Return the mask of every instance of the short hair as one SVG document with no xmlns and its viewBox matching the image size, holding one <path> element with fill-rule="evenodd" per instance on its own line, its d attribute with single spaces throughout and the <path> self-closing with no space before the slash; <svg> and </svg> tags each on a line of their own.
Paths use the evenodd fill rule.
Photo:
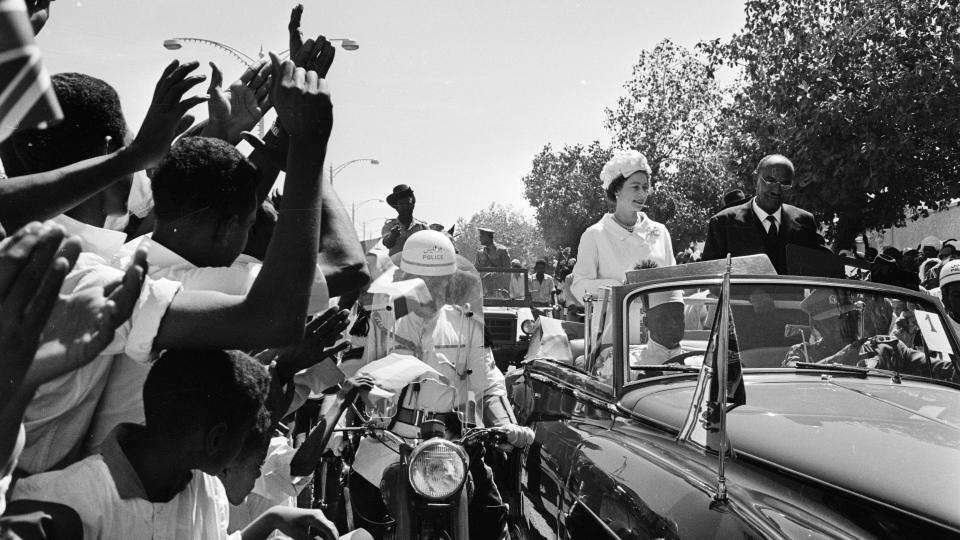
<svg viewBox="0 0 960 540">
<path fill-rule="evenodd" d="M 547 265 L 547 262 L 543 259 L 539 259 L 535 261 L 534 265 L 535 267 L 538 263 L 539 264 Z"/>
<path fill-rule="evenodd" d="M 116 90 L 103 80 L 80 73 L 61 73 L 51 76 L 51 82 L 64 116 L 62 121 L 45 129 L 27 129 L 18 131 L 9 139 L 14 152 L 24 170 L 9 170 L 10 176 L 43 172 L 67 166 L 103 154 L 105 136 L 110 136 L 115 144 L 122 145 L 127 132 L 127 125 Z"/>
<path fill-rule="evenodd" d="M 152 367 L 143 386 L 143 401 L 146 427 L 163 434 L 180 435 L 198 428 L 207 430 L 220 423 L 225 423 L 231 431 L 239 429 L 267 430 L 269 425 L 269 415 L 264 407 L 269 391 L 269 377 L 265 368 L 251 357 L 240 351 L 204 349 L 187 350 L 166 350 Z"/>
<path fill-rule="evenodd" d="M 154 199 L 154 211 L 158 220 L 172 220 L 185 217 L 208 209 L 214 210 L 220 218 L 241 216 L 254 210 L 256 202 L 256 188 L 259 178 L 258 170 L 233 146 L 219 139 L 204 137 L 185 137 L 177 141 L 158 165 L 151 182 Z"/>
<path fill-rule="evenodd" d="M 795 173 L 794 167 L 791 160 L 785 156 L 780 154 L 770 154 L 763 157 L 758 163 L 754 172 L 759 173 L 760 169 L 772 161 L 781 162 L 774 164 L 782 165 L 788 168 L 791 174 Z"/>
</svg>

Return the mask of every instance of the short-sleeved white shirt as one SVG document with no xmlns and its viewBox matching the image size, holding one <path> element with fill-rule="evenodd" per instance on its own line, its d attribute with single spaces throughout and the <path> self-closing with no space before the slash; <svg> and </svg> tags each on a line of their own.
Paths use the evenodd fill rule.
<svg viewBox="0 0 960 540">
<path fill-rule="evenodd" d="M 54 502 L 68 505 L 78 513 L 82 522 L 85 540 L 106 539 L 201 540 L 228 538 L 227 530 L 229 511 L 225 490 L 218 479 L 198 471 L 192 471 L 192 478 L 183 490 L 167 502 L 150 502 L 141 482 L 119 444 L 131 431 L 141 426 L 120 425 L 105 442 L 102 454 L 88 457 L 61 471 L 53 471 L 24 478 L 17 483 L 13 493 L 13 500 L 26 499 Z"/>
<path fill-rule="evenodd" d="M 229 267 L 197 267 L 170 249 L 155 241 L 148 234 L 130 241 L 121 248 L 113 258 L 113 265 L 118 268 L 125 268 L 138 248 L 145 247 L 148 253 L 149 277 L 155 279 L 168 279 L 181 283 L 184 290 L 198 290 L 213 291 L 234 295 L 247 295 L 262 266 L 260 262 L 250 256 L 242 255 Z M 104 393 L 94 416 L 84 454 L 93 454 L 113 427 L 123 422 L 142 423 L 144 419 L 141 390 L 150 366 L 127 361 L 115 363 L 111 368 Z M 318 267 L 311 296 L 310 312 L 325 310 L 330 302 L 325 280 Z"/>
<path fill-rule="evenodd" d="M 25 411 L 23 423 L 26 431 L 26 444 L 17 467 L 28 473 L 37 473 L 70 464 L 80 458 L 85 436 L 106 385 L 107 376 L 115 360 L 120 356 L 143 362 L 149 359 L 153 346 L 153 341 L 168 307 L 182 287 L 178 282 L 147 277 L 130 319 L 116 330 L 114 339 L 101 355 L 89 364 L 41 385 Z M 103 258 L 84 252 L 60 289 L 64 294 L 95 287 L 102 287 L 123 278 L 123 271 L 101 263 Z"/>
</svg>

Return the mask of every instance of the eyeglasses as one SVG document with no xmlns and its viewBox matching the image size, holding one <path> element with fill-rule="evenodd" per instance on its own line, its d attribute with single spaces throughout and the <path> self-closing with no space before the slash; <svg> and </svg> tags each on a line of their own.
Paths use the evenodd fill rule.
<svg viewBox="0 0 960 540">
<path fill-rule="evenodd" d="M 772 185 L 777 184 L 783 190 L 789 190 L 793 188 L 792 179 L 785 182 L 782 182 L 775 178 L 769 178 L 758 174 L 758 176 L 766 185 Z"/>
</svg>

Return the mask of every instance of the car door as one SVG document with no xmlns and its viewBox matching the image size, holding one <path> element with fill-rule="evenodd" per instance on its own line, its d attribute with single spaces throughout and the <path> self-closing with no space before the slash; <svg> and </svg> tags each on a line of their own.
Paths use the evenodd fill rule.
<svg viewBox="0 0 960 540">
<path fill-rule="evenodd" d="M 551 539 L 561 537 L 557 533 L 560 529 L 559 517 L 563 510 L 564 488 L 575 461 L 578 447 L 587 437 L 610 429 L 613 421 L 613 391 L 611 386 L 599 378 L 568 364 L 551 360 L 531 360 L 526 366 L 524 374 L 523 391 L 529 404 L 519 421 L 535 429 L 535 440 L 525 451 L 520 480 L 520 502 L 524 522 L 533 538 Z"/>
</svg>

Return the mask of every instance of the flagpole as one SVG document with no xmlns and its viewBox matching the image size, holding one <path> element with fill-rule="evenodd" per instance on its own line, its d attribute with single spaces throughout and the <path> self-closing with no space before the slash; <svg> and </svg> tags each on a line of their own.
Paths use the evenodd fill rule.
<svg viewBox="0 0 960 540">
<path fill-rule="evenodd" d="M 729 326 L 730 302 L 730 281 L 732 265 L 732 258 L 728 253 L 727 260 L 727 268 L 724 274 L 721 294 L 723 301 L 721 307 L 721 320 L 718 339 L 718 360 L 716 364 L 717 370 L 718 406 L 720 439 L 719 450 L 718 483 L 716 494 L 714 498 L 714 502 L 725 502 L 727 498 L 727 492 L 725 476 L 725 463 L 728 446 L 728 440 L 726 430 L 726 416 L 728 385 Z"/>
</svg>

